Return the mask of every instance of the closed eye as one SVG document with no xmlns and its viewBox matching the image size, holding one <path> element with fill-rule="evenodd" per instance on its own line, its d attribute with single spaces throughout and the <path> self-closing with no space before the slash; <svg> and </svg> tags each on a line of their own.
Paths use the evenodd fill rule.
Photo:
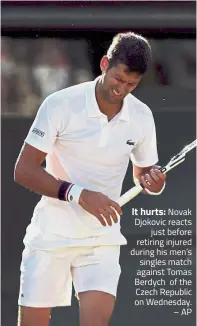
<svg viewBox="0 0 197 326">
<path fill-rule="evenodd" d="M 124 81 L 117 77 L 116 76 L 116 80 L 120 82 L 124 82 Z"/>
</svg>

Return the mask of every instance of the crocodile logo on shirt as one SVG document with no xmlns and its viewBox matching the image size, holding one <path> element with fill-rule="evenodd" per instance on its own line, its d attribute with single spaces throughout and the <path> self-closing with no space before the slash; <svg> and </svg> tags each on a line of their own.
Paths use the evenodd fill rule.
<svg viewBox="0 0 197 326">
<path fill-rule="evenodd" d="M 131 140 L 127 140 L 126 144 L 131 145 L 136 145 L 134 144 L 136 143 Z"/>
</svg>

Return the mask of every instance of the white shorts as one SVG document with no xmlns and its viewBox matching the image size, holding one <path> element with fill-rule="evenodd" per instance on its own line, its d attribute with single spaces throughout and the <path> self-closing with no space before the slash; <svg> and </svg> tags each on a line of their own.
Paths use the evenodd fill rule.
<svg viewBox="0 0 197 326">
<path fill-rule="evenodd" d="M 18 301 L 19 305 L 33 307 L 46 307 L 67 306 L 71 305 L 72 289 L 72 281 L 74 286 L 76 294 L 86 291 L 93 290 L 102 291 L 116 296 L 117 287 L 121 270 L 119 263 L 120 245 L 116 246 L 105 246 L 83 247 L 68 247 L 60 250 L 50 251 L 32 250 L 25 248 L 22 255 L 21 272 L 19 299 Z"/>
</svg>

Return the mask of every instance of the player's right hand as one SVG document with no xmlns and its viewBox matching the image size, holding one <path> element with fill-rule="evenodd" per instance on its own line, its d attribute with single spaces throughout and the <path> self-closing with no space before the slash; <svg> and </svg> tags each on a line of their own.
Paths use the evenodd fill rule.
<svg viewBox="0 0 197 326">
<path fill-rule="evenodd" d="M 106 226 L 106 221 L 109 226 L 113 225 L 112 224 L 112 220 L 115 224 L 116 223 L 118 222 L 118 218 L 117 213 L 122 216 L 122 211 L 120 206 L 114 201 L 110 199 L 110 198 L 99 192 L 91 191 L 84 189 L 83 190 L 79 199 L 79 203 L 86 211 L 95 216 L 100 222 L 103 226 Z"/>
</svg>

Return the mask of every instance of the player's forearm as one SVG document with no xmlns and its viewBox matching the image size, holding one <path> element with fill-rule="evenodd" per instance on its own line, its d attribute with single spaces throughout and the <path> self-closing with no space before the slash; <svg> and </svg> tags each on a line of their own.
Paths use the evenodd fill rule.
<svg viewBox="0 0 197 326">
<path fill-rule="evenodd" d="M 18 165 L 20 166 L 16 166 L 14 176 L 15 182 L 16 182 L 33 191 L 42 195 L 50 197 L 57 198 L 59 188 L 62 183 L 62 180 L 59 180 L 54 177 L 50 174 L 41 166 L 36 166 L 26 167 L 22 166 Z"/>
</svg>

